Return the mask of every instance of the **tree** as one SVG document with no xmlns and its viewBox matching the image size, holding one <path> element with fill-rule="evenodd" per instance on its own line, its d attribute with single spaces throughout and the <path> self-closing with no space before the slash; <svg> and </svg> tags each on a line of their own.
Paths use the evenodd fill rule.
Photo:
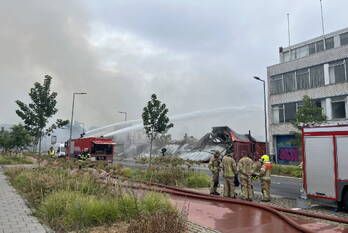
<svg viewBox="0 0 348 233">
<path fill-rule="evenodd" d="M 34 143 L 39 145 L 39 154 L 41 154 L 41 140 L 43 136 L 48 134 L 57 128 L 60 128 L 69 123 L 69 120 L 63 120 L 59 119 L 54 123 L 51 126 L 47 127 L 48 121 L 51 117 L 55 115 L 58 111 L 56 107 L 57 101 L 56 102 L 57 92 L 51 92 L 50 88 L 51 84 L 52 77 L 46 74 L 43 84 L 36 82 L 34 83 L 34 87 L 30 89 L 29 95 L 32 101 L 32 102 L 27 105 L 22 102 L 23 101 L 17 100 L 16 102 L 19 108 L 16 112 L 19 117 L 24 121 L 25 128 L 29 131 L 30 135 L 34 138 Z"/>
<path fill-rule="evenodd" d="M 168 130 L 174 126 L 173 123 L 169 123 L 169 117 L 167 116 L 168 110 L 165 104 L 158 100 L 156 94 L 152 94 L 151 99 L 152 100 L 148 101 L 147 105 L 144 109 L 142 115 L 144 128 L 147 135 L 150 140 L 150 164 L 151 166 L 151 162 L 152 150 L 153 140 L 160 134 L 166 133 Z"/>
<path fill-rule="evenodd" d="M 11 139 L 11 134 L 10 132 L 6 130 L 2 127 L 0 131 L 0 148 L 5 152 L 7 152 L 13 148 L 13 144 L 12 143 L 13 141 Z"/>
<path fill-rule="evenodd" d="M 299 107 L 296 113 L 296 117 L 295 121 L 291 122 L 293 126 L 298 130 L 291 133 L 294 133 L 295 139 L 293 143 L 294 144 L 301 148 L 302 146 L 302 136 L 300 132 L 298 131 L 300 130 L 304 127 L 312 126 L 323 122 L 326 121 L 326 117 L 322 112 L 322 108 L 317 106 L 314 102 L 309 96 L 305 95 L 303 98 L 302 103 Z"/>
<path fill-rule="evenodd" d="M 15 148 L 17 153 L 18 152 L 21 151 L 31 145 L 32 141 L 32 136 L 31 138 L 29 131 L 21 124 L 17 124 L 19 125 L 15 125 L 11 128 L 12 130 L 10 133 L 11 138 L 12 142 L 13 148 Z"/>
</svg>

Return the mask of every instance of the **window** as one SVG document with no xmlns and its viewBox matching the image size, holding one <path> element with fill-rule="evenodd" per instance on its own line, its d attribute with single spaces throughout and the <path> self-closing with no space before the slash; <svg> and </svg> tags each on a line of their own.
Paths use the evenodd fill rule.
<svg viewBox="0 0 348 233">
<path fill-rule="evenodd" d="M 296 90 L 295 79 L 295 72 L 290 72 L 292 73 L 287 73 L 283 75 L 284 85 L 284 92 L 287 92 Z"/>
<path fill-rule="evenodd" d="M 342 61 L 333 62 L 329 63 L 329 71 L 330 83 L 340 83 L 345 82 L 345 64 L 344 60 L 340 60 Z"/>
<path fill-rule="evenodd" d="M 345 101 L 346 97 L 334 97 L 336 98 L 331 98 L 332 111 L 332 115 L 333 119 L 344 118 L 346 118 L 346 116 Z"/>
<path fill-rule="evenodd" d="M 320 66 L 311 67 L 310 70 L 310 87 L 313 88 L 323 86 L 325 82 L 324 81 L 324 70 L 323 65 L 318 65 Z"/>
<path fill-rule="evenodd" d="M 284 62 L 286 62 L 290 61 L 290 52 L 288 51 L 286 52 L 284 52 L 283 55 Z"/>
<path fill-rule="evenodd" d="M 292 51 L 291 49 L 291 60 L 293 60 L 297 59 L 297 49 L 293 49 Z"/>
<path fill-rule="evenodd" d="M 296 118 L 296 103 L 287 103 L 289 104 L 284 104 L 285 108 L 285 122 L 289 122 L 295 120 Z"/>
<path fill-rule="evenodd" d="M 309 87 L 309 70 L 307 69 L 303 69 L 296 71 L 296 75 L 297 87 L 298 90 L 304 89 L 308 89 Z"/>
<path fill-rule="evenodd" d="M 324 44 L 323 40 L 319 40 L 321 41 L 317 41 L 316 44 L 316 52 L 319 52 L 324 50 Z"/>
<path fill-rule="evenodd" d="M 282 75 L 275 75 L 277 76 L 272 76 L 271 79 L 271 94 L 277 94 L 285 92 L 283 91 L 283 82 Z"/>
<path fill-rule="evenodd" d="M 344 33 L 340 35 L 340 40 L 341 46 L 346 45 L 348 44 L 348 32 Z"/>
<path fill-rule="evenodd" d="M 334 38 L 333 37 L 325 39 L 325 48 L 328 49 L 334 48 Z"/>
<path fill-rule="evenodd" d="M 312 43 L 308 45 L 309 49 L 309 55 L 316 53 L 316 50 L 315 43 Z"/>
<path fill-rule="evenodd" d="M 298 58 L 301 58 L 309 55 L 309 47 L 307 46 L 303 46 L 297 49 L 297 54 Z"/>
<path fill-rule="evenodd" d="M 274 106 L 272 107 L 273 123 L 276 124 L 281 123 L 279 122 L 284 122 L 283 105 L 277 105 L 279 106 Z"/>
</svg>

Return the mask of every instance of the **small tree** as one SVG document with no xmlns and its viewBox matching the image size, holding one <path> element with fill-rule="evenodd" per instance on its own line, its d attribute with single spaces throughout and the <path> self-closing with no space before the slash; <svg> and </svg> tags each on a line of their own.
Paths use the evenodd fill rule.
<svg viewBox="0 0 348 233">
<path fill-rule="evenodd" d="M 169 123 L 169 119 L 167 115 L 168 111 L 165 104 L 158 100 L 156 94 L 152 94 L 150 102 L 149 100 L 146 107 L 145 107 L 142 115 L 144 128 L 146 133 L 150 140 L 150 164 L 151 166 L 151 162 L 152 150 L 153 140 L 160 134 L 166 133 L 168 130 L 174 126 L 173 123 Z"/>
<path fill-rule="evenodd" d="M 57 101 L 56 102 L 57 92 L 51 92 L 50 88 L 51 84 L 52 77 L 46 74 L 43 84 L 38 82 L 34 83 L 34 87 L 30 89 L 29 95 L 32 101 L 33 102 L 26 105 L 22 101 L 18 100 L 16 102 L 19 107 L 19 110 L 16 110 L 17 115 L 24 121 L 25 128 L 29 131 L 30 135 L 34 138 L 34 143 L 39 145 L 39 154 L 41 154 L 41 140 L 43 136 L 48 134 L 57 128 L 60 128 L 69 123 L 69 120 L 63 120 L 59 119 L 53 124 L 49 127 L 47 127 L 48 121 L 51 117 L 55 115 L 58 111 L 56 107 Z"/>
<path fill-rule="evenodd" d="M 314 102 L 309 96 L 305 95 L 304 97 L 303 95 L 303 101 L 301 105 L 296 113 L 296 117 L 295 121 L 292 122 L 292 125 L 298 130 L 291 133 L 294 133 L 295 139 L 293 143 L 293 144 L 297 145 L 300 149 L 302 146 L 302 136 L 300 132 L 299 131 L 304 127 L 306 127 L 318 124 L 323 122 L 326 121 L 326 117 L 322 112 L 322 108 L 317 106 Z"/>
<path fill-rule="evenodd" d="M 11 138 L 11 134 L 10 132 L 6 130 L 2 127 L 0 131 L 0 147 L 2 150 L 2 151 L 6 153 L 7 152 L 13 148 L 13 140 Z"/>
<path fill-rule="evenodd" d="M 29 131 L 21 124 L 17 124 L 19 125 L 15 125 L 12 127 L 12 131 L 10 132 L 11 136 L 11 140 L 13 141 L 13 148 L 15 148 L 17 153 L 18 152 L 19 152 L 31 145 L 32 141 L 32 136 L 31 138 Z"/>
</svg>

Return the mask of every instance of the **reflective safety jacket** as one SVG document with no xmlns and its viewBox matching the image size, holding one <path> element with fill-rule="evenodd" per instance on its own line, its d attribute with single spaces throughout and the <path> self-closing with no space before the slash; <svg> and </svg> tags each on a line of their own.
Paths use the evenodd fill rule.
<svg viewBox="0 0 348 233">
<path fill-rule="evenodd" d="M 235 160 L 232 157 L 228 156 L 224 156 L 223 160 L 222 161 L 222 168 L 223 176 L 226 177 L 234 177 L 237 173 L 237 168 Z"/>
<path fill-rule="evenodd" d="M 55 153 L 56 155 L 54 148 L 53 150 L 49 150 L 48 153 L 49 155 L 53 157 L 54 155 L 55 157 Z"/>
<path fill-rule="evenodd" d="M 218 158 L 212 157 L 209 162 L 209 163 L 208 167 L 209 169 L 212 173 L 216 173 L 219 172 L 220 168 L 220 159 Z"/>
<path fill-rule="evenodd" d="M 252 174 L 254 173 L 255 167 L 254 163 L 252 159 L 246 156 L 244 156 L 239 160 L 237 168 L 240 178 L 246 178 L 244 179 L 251 177 Z"/>
<path fill-rule="evenodd" d="M 272 164 L 269 162 L 264 162 L 261 167 L 259 174 L 261 180 L 270 181 L 271 179 Z"/>
</svg>

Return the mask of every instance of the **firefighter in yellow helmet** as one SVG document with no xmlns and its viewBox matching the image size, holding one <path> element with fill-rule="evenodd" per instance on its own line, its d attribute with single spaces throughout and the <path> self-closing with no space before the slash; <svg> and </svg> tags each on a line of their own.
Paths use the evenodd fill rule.
<svg viewBox="0 0 348 233">
<path fill-rule="evenodd" d="M 257 174 L 260 178 L 261 185 L 262 197 L 263 197 L 261 201 L 268 202 L 269 202 L 271 198 L 270 195 L 271 174 L 272 168 L 272 163 L 271 165 L 270 159 L 268 155 L 262 155 L 260 161 L 262 165 L 258 173 Z"/>
</svg>

